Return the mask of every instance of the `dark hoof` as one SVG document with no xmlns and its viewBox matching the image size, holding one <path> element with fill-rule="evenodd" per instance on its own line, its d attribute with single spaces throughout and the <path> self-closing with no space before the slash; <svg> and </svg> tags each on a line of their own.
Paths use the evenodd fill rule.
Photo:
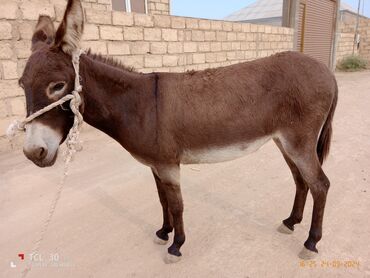
<svg viewBox="0 0 370 278">
<path fill-rule="evenodd" d="M 161 229 L 156 232 L 156 236 L 160 239 L 165 240 L 163 241 L 168 241 L 169 238 L 168 233 L 169 232 L 166 232 L 162 229 Z"/>
</svg>

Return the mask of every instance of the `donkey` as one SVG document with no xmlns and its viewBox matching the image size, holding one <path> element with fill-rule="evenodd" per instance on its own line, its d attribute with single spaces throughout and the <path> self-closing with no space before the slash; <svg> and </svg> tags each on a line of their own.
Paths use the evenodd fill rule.
<svg viewBox="0 0 370 278">
<path fill-rule="evenodd" d="M 83 101 L 80 110 L 86 122 L 113 138 L 135 158 L 152 169 L 163 211 L 163 225 L 156 233 L 157 243 L 165 244 L 169 239 L 169 234 L 174 230 L 173 244 L 168 248 L 168 260 L 173 263 L 181 258 L 180 248 L 185 242 L 183 218 L 183 203 L 180 187 L 180 164 L 213 163 L 235 159 L 256 150 L 271 139 L 276 143 L 291 170 L 296 186 L 296 193 L 293 208 L 289 217 L 283 221 L 280 231 L 292 233 L 295 225 L 301 222 L 308 189 L 314 198 L 312 222 L 301 256 L 310 257 L 318 252 L 316 245 L 322 236 L 322 223 L 327 194 L 330 183 L 321 166 L 329 151 L 332 131 L 332 122 L 338 96 L 338 90 L 335 78 L 329 69 L 318 61 L 296 52 L 286 52 L 253 61 L 225 67 L 182 73 L 138 73 L 111 59 L 89 53 L 81 55 L 80 74 L 83 87 L 81 94 Z M 46 16 L 40 16 L 32 38 L 32 53 L 28 60 L 19 84 L 24 89 L 27 103 L 27 116 L 59 99 L 72 91 L 75 77 L 70 54 L 78 49 L 83 31 L 84 17 L 80 0 L 68 0 L 63 20 L 55 33 L 51 19 Z M 55 162 L 59 145 L 64 141 L 73 121 L 72 112 L 64 106 L 55 108 L 26 125 L 25 156 L 41 167 L 51 166 Z"/>
</svg>

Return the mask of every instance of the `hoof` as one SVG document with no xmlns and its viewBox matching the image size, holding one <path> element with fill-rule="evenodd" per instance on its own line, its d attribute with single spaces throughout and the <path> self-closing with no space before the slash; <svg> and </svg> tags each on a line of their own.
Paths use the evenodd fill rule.
<svg viewBox="0 0 370 278">
<path fill-rule="evenodd" d="M 293 230 L 289 229 L 286 225 L 282 223 L 277 229 L 278 232 L 285 234 L 292 234 L 293 232 Z"/>
<path fill-rule="evenodd" d="M 153 240 L 154 242 L 155 243 L 159 245 L 166 245 L 168 241 L 167 239 L 167 241 L 162 239 L 157 236 L 155 236 Z"/>
<path fill-rule="evenodd" d="M 181 260 L 181 256 L 178 256 L 167 253 L 166 257 L 165 258 L 165 263 L 168 264 L 176 263 L 180 261 Z"/>
<path fill-rule="evenodd" d="M 318 255 L 318 253 L 307 249 L 308 248 L 304 247 L 303 248 L 299 254 L 300 255 L 298 255 L 300 259 L 307 260 L 311 260 L 317 257 Z"/>
</svg>

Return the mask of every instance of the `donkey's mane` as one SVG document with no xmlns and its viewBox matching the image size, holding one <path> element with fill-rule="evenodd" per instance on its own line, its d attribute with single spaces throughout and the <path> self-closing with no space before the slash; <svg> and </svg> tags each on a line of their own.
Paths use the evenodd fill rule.
<svg viewBox="0 0 370 278">
<path fill-rule="evenodd" d="M 132 67 L 125 66 L 123 63 L 110 57 L 106 57 L 101 54 L 99 54 L 91 53 L 91 49 L 90 48 L 87 52 L 87 55 L 94 60 L 107 64 L 114 67 L 117 67 L 123 70 L 131 72 L 135 72 L 135 69 Z"/>
</svg>

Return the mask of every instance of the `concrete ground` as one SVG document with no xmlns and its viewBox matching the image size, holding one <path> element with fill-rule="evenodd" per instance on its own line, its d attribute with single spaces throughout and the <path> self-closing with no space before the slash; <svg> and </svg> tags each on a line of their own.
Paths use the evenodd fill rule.
<svg viewBox="0 0 370 278">
<path fill-rule="evenodd" d="M 23 156 L 21 149 L 0 153 L 0 277 L 20 277 L 23 270 L 31 263 L 31 269 L 26 276 L 30 277 L 370 277 L 370 91 L 369 72 L 337 74 L 340 89 L 339 102 L 334 122 L 335 128 L 331 154 L 324 167 L 332 183 L 325 213 L 323 238 L 318 247 L 321 255 L 313 261 L 303 262 L 297 256 L 307 237 L 311 219 L 312 199 L 309 195 L 303 222 L 292 235 L 279 234 L 276 230 L 281 221 L 289 215 L 293 202 L 295 187 L 289 170 L 277 148 L 271 141 L 259 151 L 246 157 L 230 162 L 211 165 L 195 165 L 182 167 L 182 188 L 185 206 L 184 218 L 187 241 L 182 249 L 183 259 L 178 264 L 166 265 L 163 260 L 166 253 L 166 247 L 153 244 L 153 234 L 161 225 L 161 209 L 153 178 L 149 169 L 136 161 L 114 141 L 98 131 L 90 130 L 83 134 L 84 150 L 77 154 L 54 215 L 40 246 L 39 252 L 31 262 L 30 253 L 39 237 L 63 172 L 63 164 L 60 158 L 55 167 L 44 169 L 37 168 Z M 18 256 L 19 252 L 25 254 L 24 261 Z"/>
</svg>

